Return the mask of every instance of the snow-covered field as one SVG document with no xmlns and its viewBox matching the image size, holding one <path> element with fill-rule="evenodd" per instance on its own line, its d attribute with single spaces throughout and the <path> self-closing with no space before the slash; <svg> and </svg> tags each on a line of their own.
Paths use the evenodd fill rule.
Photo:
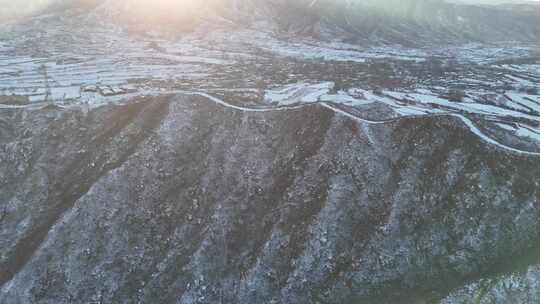
<svg viewBox="0 0 540 304">
<path fill-rule="evenodd" d="M 540 146 L 540 96 L 538 92 L 540 81 L 540 63 L 525 61 L 507 63 L 507 59 L 527 59 L 535 50 L 529 46 L 502 47 L 466 45 L 459 48 L 409 49 L 401 47 L 365 47 L 339 42 L 324 42 L 307 39 L 278 39 L 271 34 L 253 29 L 213 29 L 211 25 L 206 25 L 189 34 L 173 37 L 148 34 L 135 34 L 107 22 L 89 17 L 81 20 L 65 17 L 61 20 L 46 15 L 24 25 L 10 24 L 0 28 L 0 85 L 0 109 L 55 103 L 63 106 L 80 105 L 98 106 L 107 103 L 125 102 L 135 96 L 191 92 L 223 97 L 222 104 L 243 109 L 270 109 L 320 103 L 340 113 L 375 122 L 411 116 L 436 115 L 460 115 L 472 124 L 467 117 L 496 122 L 493 128 Z M 366 112 L 367 108 L 389 110 L 383 113 L 377 110 Z M 459 92 L 459 98 L 452 97 L 453 91 Z M 249 98 L 249 107 L 244 104 Z"/>
</svg>

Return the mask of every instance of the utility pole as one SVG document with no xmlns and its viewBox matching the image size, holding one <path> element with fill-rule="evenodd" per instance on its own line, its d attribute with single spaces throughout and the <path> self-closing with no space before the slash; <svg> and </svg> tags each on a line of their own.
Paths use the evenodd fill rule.
<svg viewBox="0 0 540 304">
<path fill-rule="evenodd" d="M 48 76 L 46 64 L 43 64 L 40 66 L 40 70 L 44 78 L 44 83 L 46 91 L 45 94 L 45 102 L 48 102 L 49 98 L 50 95 L 51 97 L 51 90 L 49 82 L 49 78 Z"/>
</svg>

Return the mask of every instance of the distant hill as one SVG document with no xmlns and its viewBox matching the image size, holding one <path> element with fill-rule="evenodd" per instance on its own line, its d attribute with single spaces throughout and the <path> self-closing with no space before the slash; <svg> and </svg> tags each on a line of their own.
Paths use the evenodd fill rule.
<svg viewBox="0 0 540 304">
<path fill-rule="evenodd" d="M 241 26 L 265 26 L 266 30 L 313 36 L 324 39 L 336 39 L 357 43 L 374 45 L 397 44 L 408 46 L 417 46 L 473 42 L 490 43 L 516 41 L 536 44 L 540 42 L 540 6 L 533 4 L 487 6 L 452 3 L 441 0 L 344 0 L 340 1 L 328 0 L 220 0 L 193 1 L 189 0 L 171 1 L 157 0 L 151 3 L 134 0 L 67 0 L 56 2 L 50 9 L 64 9 L 68 7 L 82 7 L 91 8 L 94 12 L 136 29 L 144 30 L 154 25 L 177 31 L 188 31 L 194 28 L 200 21 L 215 18 L 225 18 Z"/>
</svg>

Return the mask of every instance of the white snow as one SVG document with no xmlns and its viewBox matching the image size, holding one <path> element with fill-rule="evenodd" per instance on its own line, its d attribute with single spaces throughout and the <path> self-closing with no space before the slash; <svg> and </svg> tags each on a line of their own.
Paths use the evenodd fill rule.
<svg viewBox="0 0 540 304">
<path fill-rule="evenodd" d="M 292 84 L 279 88 L 272 89 L 265 91 L 264 99 L 266 103 L 282 106 L 297 104 L 324 102 L 339 104 L 355 107 L 373 103 L 375 100 L 365 98 L 363 93 L 357 90 L 351 90 L 347 92 L 343 91 L 339 91 L 335 93 L 331 93 L 335 85 L 333 82 L 322 82 L 313 84 L 309 83 L 300 83 Z"/>
<path fill-rule="evenodd" d="M 523 137 L 534 140 L 538 142 L 540 142 L 540 130 L 536 129 L 537 130 L 534 129 L 522 126 L 520 126 L 517 130 L 515 134 L 518 136 Z"/>
<path fill-rule="evenodd" d="M 287 85 L 281 88 L 266 90 L 264 98 L 265 102 L 271 104 L 275 104 L 282 106 L 303 103 L 314 103 L 319 101 L 321 97 L 328 94 L 333 89 L 335 84 L 332 82 L 323 82 L 314 84 L 306 83 L 299 83 Z"/>
<path fill-rule="evenodd" d="M 505 77 L 511 80 L 511 81 L 523 86 L 533 86 L 535 85 L 532 81 L 522 78 L 511 75 L 505 75 Z"/>
<path fill-rule="evenodd" d="M 366 99 L 361 99 L 353 97 L 346 92 L 342 91 L 340 91 L 336 94 L 327 94 L 320 96 L 319 101 L 325 102 L 329 102 L 338 104 L 342 104 L 354 107 L 373 103 L 375 101 L 371 101 Z"/>
<path fill-rule="evenodd" d="M 523 93 L 511 92 L 507 92 L 505 95 L 512 101 L 535 111 L 540 114 L 540 96 L 536 96 L 524 94 Z"/>
<path fill-rule="evenodd" d="M 417 92 L 411 93 L 384 91 L 384 95 L 394 98 L 403 102 L 404 104 L 393 102 L 380 98 L 377 99 L 395 107 L 411 107 L 410 103 L 417 104 L 415 105 L 425 107 L 426 111 L 431 113 L 435 110 L 440 112 L 440 110 L 434 108 L 436 105 L 448 111 L 456 112 L 456 111 L 465 113 L 485 115 L 490 115 L 504 117 L 523 118 L 535 121 L 540 121 L 540 117 L 538 116 L 504 108 L 495 105 L 472 102 L 453 102 L 432 94 L 430 95 L 428 91 L 422 90 L 423 95 Z M 534 105 L 534 103 L 528 103 L 532 107 L 538 107 L 538 105 Z M 523 96 L 519 94 L 521 102 Z M 519 95 L 514 95 L 515 97 Z"/>
<path fill-rule="evenodd" d="M 516 128 L 510 125 L 502 123 L 497 123 L 497 127 L 498 126 L 503 129 L 509 131 L 515 132 L 516 130 Z"/>
</svg>

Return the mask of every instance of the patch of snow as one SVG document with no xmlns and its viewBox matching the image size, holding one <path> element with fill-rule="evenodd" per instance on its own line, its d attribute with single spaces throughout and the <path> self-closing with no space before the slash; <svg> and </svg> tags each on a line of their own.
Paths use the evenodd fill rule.
<svg viewBox="0 0 540 304">
<path fill-rule="evenodd" d="M 71 86 L 69 87 L 55 87 L 50 89 L 50 93 L 49 97 L 51 101 L 57 101 L 74 100 L 79 99 L 81 95 L 80 92 L 80 87 L 78 86 Z"/>
<path fill-rule="evenodd" d="M 515 127 L 508 124 L 501 123 L 497 123 L 497 126 L 503 129 L 508 131 L 515 132 L 516 130 L 516 128 Z"/>
<path fill-rule="evenodd" d="M 540 114 L 540 100 L 539 96 L 533 96 L 521 93 L 513 92 L 507 92 L 505 95 L 512 101 L 526 107 L 535 111 Z"/>
<path fill-rule="evenodd" d="M 351 106 L 359 106 L 373 103 L 375 101 L 372 101 L 364 99 L 359 99 L 347 94 L 346 92 L 341 91 L 336 94 L 328 94 L 322 95 L 319 99 L 320 101 L 325 102 L 329 102 Z"/>
<path fill-rule="evenodd" d="M 301 103 L 313 103 L 318 102 L 323 95 L 327 95 L 336 85 L 332 82 L 323 82 L 317 84 L 299 83 L 288 85 L 282 88 L 267 90 L 265 93 L 264 99 L 266 103 L 275 104 L 283 106 Z"/>
<path fill-rule="evenodd" d="M 511 75 L 505 75 L 505 78 L 512 80 L 512 82 L 517 83 L 522 86 L 532 86 L 536 84 L 531 81 L 520 77 L 518 77 Z"/>
<path fill-rule="evenodd" d="M 515 134 L 518 136 L 523 137 L 524 137 L 540 142 L 540 130 L 535 130 L 531 128 L 521 126 L 520 125 Z"/>
</svg>

